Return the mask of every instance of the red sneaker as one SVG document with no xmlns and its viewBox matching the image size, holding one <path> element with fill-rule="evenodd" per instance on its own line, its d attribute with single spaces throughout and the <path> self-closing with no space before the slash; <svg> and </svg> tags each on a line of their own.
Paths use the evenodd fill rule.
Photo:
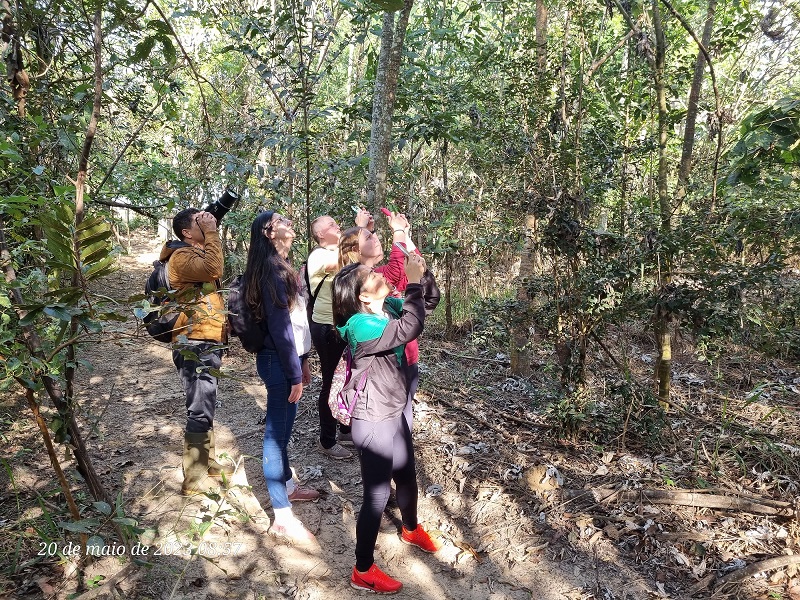
<svg viewBox="0 0 800 600">
<path fill-rule="evenodd" d="M 360 573 L 354 566 L 351 578 L 350 584 L 352 588 L 382 594 L 392 594 L 396 593 L 402 589 L 403 584 L 384 573 L 374 563 L 366 573 Z"/>
<path fill-rule="evenodd" d="M 425 531 L 421 525 L 419 525 L 412 531 L 407 530 L 405 526 L 402 527 L 401 537 L 401 541 L 407 544 L 414 545 L 426 552 L 430 553 L 434 553 L 441 548 L 441 543 L 434 539 Z"/>
</svg>

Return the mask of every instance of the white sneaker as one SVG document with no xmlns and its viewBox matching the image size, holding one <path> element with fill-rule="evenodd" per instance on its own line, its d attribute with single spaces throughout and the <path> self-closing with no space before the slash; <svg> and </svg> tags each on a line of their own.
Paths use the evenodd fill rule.
<svg viewBox="0 0 800 600">
<path fill-rule="evenodd" d="M 273 523 L 268 532 L 270 536 L 281 539 L 293 544 L 306 545 L 312 545 L 316 543 L 316 539 L 314 535 L 304 527 L 304 525 L 297 519 L 292 519 L 282 523 Z"/>
</svg>

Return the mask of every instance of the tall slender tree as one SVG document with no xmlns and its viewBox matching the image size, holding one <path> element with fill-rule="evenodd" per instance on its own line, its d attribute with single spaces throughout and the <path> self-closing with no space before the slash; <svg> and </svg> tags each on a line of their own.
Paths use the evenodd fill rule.
<svg viewBox="0 0 800 600">
<path fill-rule="evenodd" d="M 387 174 L 392 138 L 392 125 L 402 52 L 409 20 L 414 0 L 404 0 L 402 8 L 397 12 L 384 12 L 380 50 L 374 88 L 369 149 L 369 170 L 366 188 L 367 206 L 371 206 L 376 214 L 385 203 L 387 188 Z"/>
</svg>

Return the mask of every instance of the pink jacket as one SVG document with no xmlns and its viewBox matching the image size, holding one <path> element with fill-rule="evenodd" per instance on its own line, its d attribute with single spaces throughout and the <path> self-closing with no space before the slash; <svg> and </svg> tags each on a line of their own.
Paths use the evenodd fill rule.
<svg viewBox="0 0 800 600">
<path fill-rule="evenodd" d="M 405 273 L 403 252 L 392 243 L 392 247 L 389 259 L 386 265 L 375 267 L 375 271 L 383 274 L 387 281 L 391 284 L 395 286 L 397 296 L 401 297 L 408 285 L 408 280 Z M 419 360 L 419 349 L 418 340 L 414 339 L 406 344 L 405 353 L 406 360 L 408 365 L 416 364 Z M 421 254 L 418 249 L 414 249 L 417 254 Z"/>
</svg>

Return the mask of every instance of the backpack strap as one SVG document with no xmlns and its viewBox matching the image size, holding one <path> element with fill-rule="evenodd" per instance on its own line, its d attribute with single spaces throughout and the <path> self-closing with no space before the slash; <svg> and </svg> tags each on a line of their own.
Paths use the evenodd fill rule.
<svg viewBox="0 0 800 600">
<path fill-rule="evenodd" d="M 314 303 L 320 291 L 321 287 L 324 282 L 328 277 L 331 273 L 326 273 L 312 294 L 311 299 Z M 310 278 L 308 270 L 308 259 L 306 259 L 305 264 L 304 275 L 306 286 L 309 291 L 311 290 L 310 282 Z M 314 252 L 319 249 L 323 249 L 323 246 L 318 245 L 309 253 L 308 257 Z"/>
<path fill-rule="evenodd" d="M 326 274 L 320 282 L 316 288 L 312 295 L 312 299 L 315 301 L 318 295 L 323 284 L 330 274 L 326 272 Z"/>
<path fill-rule="evenodd" d="M 164 274 L 167 285 L 167 290 L 171 290 L 172 288 L 170 281 L 169 272 L 169 261 L 168 259 L 164 261 Z"/>
</svg>

